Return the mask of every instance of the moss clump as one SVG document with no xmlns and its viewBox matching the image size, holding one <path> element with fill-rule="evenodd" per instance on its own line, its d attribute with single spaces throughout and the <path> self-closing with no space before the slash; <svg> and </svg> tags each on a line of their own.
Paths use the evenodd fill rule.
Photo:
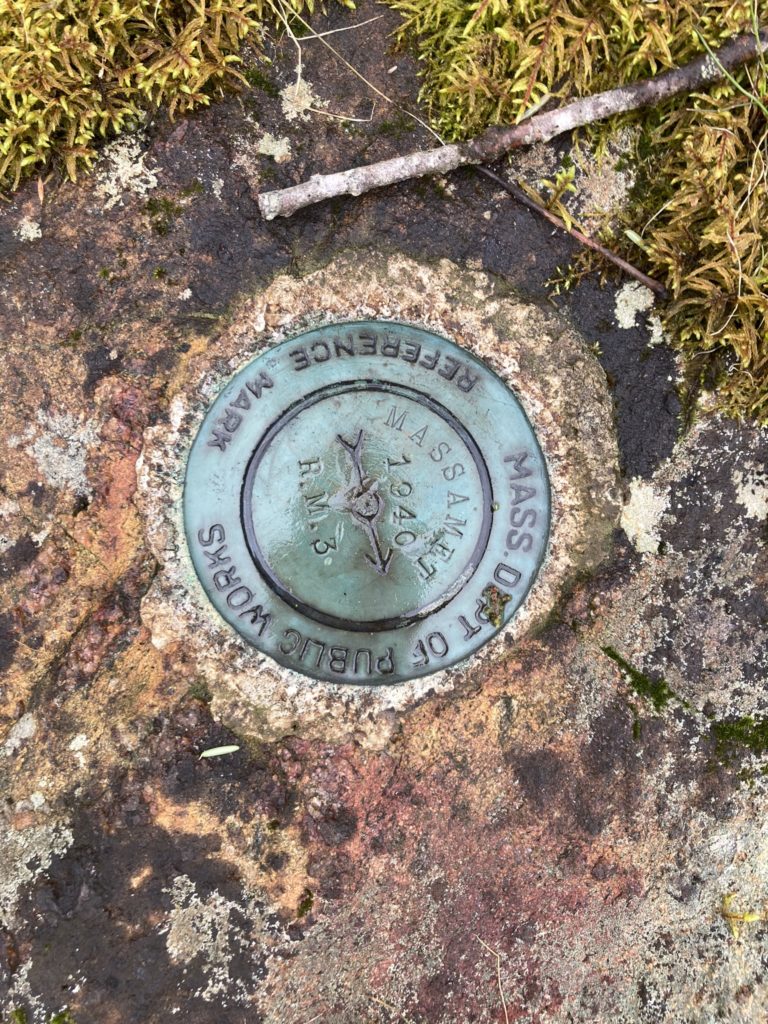
<svg viewBox="0 0 768 1024">
<path fill-rule="evenodd" d="M 669 686 L 664 679 L 653 680 L 632 666 L 611 647 L 606 646 L 600 649 L 617 664 L 625 675 L 629 684 L 638 695 L 650 701 L 657 712 L 662 712 L 673 699 L 685 707 L 690 706 L 676 694 Z"/>
<path fill-rule="evenodd" d="M 279 90 L 272 80 L 263 72 L 259 69 L 255 67 L 250 67 L 243 70 L 242 74 L 247 83 L 253 88 L 261 90 L 267 97 L 276 98 L 279 94 Z"/>
<path fill-rule="evenodd" d="M 202 182 L 198 179 L 194 179 L 191 183 L 180 191 L 179 195 L 183 198 L 191 198 L 203 194 L 205 190 Z"/>
<path fill-rule="evenodd" d="M 70 178 L 95 160 L 97 140 L 114 133 L 137 121 L 146 110 L 165 104 L 171 116 L 210 102 L 211 97 L 239 77 L 235 67 L 241 42 L 250 32 L 258 40 L 266 22 L 279 23 L 277 0 L 127 0 L 58 0 L 54 4 L 33 0 L 1 0 L 0 5 L 0 189 L 17 186 L 22 176 L 58 156 Z M 312 10 L 315 0 L 281 0 L 295 11 Z"/>
<path fill-rule="evenodd" d="M 727 764 L 738 754 L 748 751 L 758 757 L 768 754 L 768 716 L 717 719 L 705 709 L 704 714 L 709 721 L 709 732 L 715 744 L 715 754 L 720 763 Z M 664 679 L 653 680 L 636 669 L 612 648 L 607 646 L 600 649 L 619 666 L 633 690 L 652 704 L 656 712 L 662 712 L 672 700 L 690 711 L 690 704 L 671 689 Z M 630 702 L 633 717 L 633 736 L 637 739 L 640 735 L 640 725 L 638 707 Z"/>
<path fill-rule="evenodd" d="M 712 723 L 711 729 L 716 745 L 716 753 L 719 759 L 726 761 L 740 748 L 745 748 L 757 756 L 762 756 L 768 752 L 768 717 L 753 718 L 752 716 L 745 716 L 741 718 L 720 720 Z"/>
<path fill-rule="evenodd" d="M 767 72 L 764 60 L 738 71 L 733 79 L 701 93 L 591 127 L 587 133 L 600 154 L 618 125 L 634 124 L 639 128 L 631 162 L 639 171 L 636 188 L 621 228 L 610 241 L 622 254 L 665 283 L 672 297 L 664 321 L 671 339 L 686 356 L 690 386 L 716 389 L 721 409 L 768 423 L 768 163 Z M 656 2 L 581 0 L 478 0 L 385 0 L 406 17 L 399 38 L 416 46 L 423 71 L 422 97 L 438 130 L 448 139 L 467 138 L 491 124 L 515 122 L 544 101 L 558 102 L 635 81 L 688 61 L 737 33 L 750 32 L 768 21 L 768 0 L 660 0 Z"/>
<path fill-rule="evenodd" d="M 687 358 L 686 373 L 688 388 L 694 395 L 701 389 L 717 391 L 719 406 L 729 414 L 750 416 L 768 423 L 768 266 L 765 259 L 768 218 L 768 121 L 762 108 L 727 85 L 664 112 L 646 115 L 639 140 L 639 174 L 628 215 L 622 217 L 624 231 L 641 231 L 640 247 L 622 246 L 624 253 L 666 283 L 672 298 L 663 318 L 667 332 Z M 768 90 L 768 75 L 763 64 L 741 74 L 747 86 L 751 78 L 762 95 Z"/>
<path fill-rule="evenodd" d="M 212 703 L 213 695 L 205 679 L 200 677 L 191 684 L 188 691 L 189 697 L 206 704 Z"/>
<path fill-rule="evenodd" d="M 183 212 L 183 207 L 167 197 L 160 197 L 149 200 L 144 209 L 149 216 L 153 231 L 160 236 L 166 236 L 172 228 L 176 220 Z"/>
<path fill-rule="evenodd" d="M 485 602 L 483 610 L 492 626 L 498 628 L 502 625 L 505 605 L 511 600 L 511 596 L 494 585 L 490 585 L 483 590 L 482 595 Z"/>
<path fill-rule="evenodd" d="M 69 1010 L 63 1010 L 53 1014 L 48 1020 L 46 1024 L 77 1024 Z M 22 1008 L 16 1008 L 11 1010 L 7 1019 L 8 1024 L 28 1024 L 29 1018 L 26 1010 Z"/>
<path fill-rule="evenodd" d="M 404 139 L 414 131 L 417 126 L 415 121 L 401 110 L 397 110 L 390 118 L 385 120 L 380 123 L 378 130 L 381 135 L 391 137 L 398 141 Z"/>
<path fill-rule="evenodd" d="M 301 918 L 307 915 L 312 910 L 314 903 L 314 896 L 312 892 L 307 889 L 300 900 L 297 909 L 297 918 Z"/>
<path fill-rule="evenodd" d="M 82 339 L 82 331 L 78 329 L 70 330 L 60 343 L 61 347 L 68 349 L 73 349 L 77 347 L 77 343 Z"/>
</svg>

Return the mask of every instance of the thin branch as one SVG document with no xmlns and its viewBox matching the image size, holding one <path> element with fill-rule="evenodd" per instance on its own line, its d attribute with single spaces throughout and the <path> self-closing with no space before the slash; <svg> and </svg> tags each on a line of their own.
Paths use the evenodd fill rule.
<svg viewBox="0 0 768 1024">
<path fill-rule="evenodd" d="M 281 2 L 278 0 L 278 5 L 275 10 L 284 25 L 287 34 L 296 47 L 298 55 L 296 69 L 296 80 L 293 87 L 297 89 L 302 79 L 303 52 L 301 44 L 293 32 L 288 21 Z"/>
<path fill-rule="evenodd" d="M 301 37 L 302 41 L 325 38 L 330 35 L 354 30 L 384 18 L 384 15 L 379 15 L 358 23 L 351 25 L 324 31 L 325 32 L 306 34 Z"/>
<path fill-rule="evenodd" d="M 505 1019 L 505 1024 L 509 1024 L 509 1018 L 508 1009 L 502 985 L 501 968 L 501 954 L 495 950 L 476 934 L 476 937 L 486 950 L 492 954 L 496 958 L 497 972 L 497 978 L 498 988 Z"/>
<path fill-rule="evenodd" d="M 768 110 L 756 93 L 748 91 L 737 81 L 727 68 L 722 67 L 722 72 L 725 78 L 743 95 L 755 103 L 759 108 L 765 117 L 768 118 Z M 697 29 L 696 31 L 697 37 L 704 47 L 707 53 L 715 62 L 719 64 L 718 54 L 713 52 L 706 40 Z"/>
<path fill-rule="evenodd" d="M 368 118 L 359 118 L 340 114 L 313 107 L 306 107 L 307 110 L 318 115 L 325 116 L 333 119 L 350 122 L 364 123 L 368 123 L 372 121 L 375 110 L 375 102 Z"/>
<path fill-rule="evenodd" d="M 664 285 L 647 275 L 596 240 L 584 234 L 576 228 L 570 227 L 560 218 L 551 211 L 534 200 L 515 184 L 508 182 L 487 168 L 479 166 L 475 169 L 494 181 L 519 203 L 545 219 L 558 228 L 566 232 L 582 245 L 596 252 L 655 293 L 663 300 L 669 297 Z"/>
<path fill-rule="evenodd" d="M 278 216 L 289 216 L 303 207 L 344 194 L 358 195 L 369 190 L 412 178 L 433 174 L 445 174 L 459 167 L 492 162 L 511 150 L 551 139 L 575 128 L 621 113 L 659 104 L 673 96 L 695 90 L 719 80 L 768 49 L 768 31 L 761 30 L 758 38 L 751 34 L 739 35 L 712 54 L 704 54 L 688 64 L 643 81 L 576 100 L 559 109 L 538 114 L 514 126 L 490 128 L 474 139 L 466 142 L 446 145 L 434 150 L 416 152 L 377 163 L 327 175 L 315 175 L 305 182 L 285 189 L 262 193 L 258 200 L 262 215 L 268 220 Z"/>
</svg>

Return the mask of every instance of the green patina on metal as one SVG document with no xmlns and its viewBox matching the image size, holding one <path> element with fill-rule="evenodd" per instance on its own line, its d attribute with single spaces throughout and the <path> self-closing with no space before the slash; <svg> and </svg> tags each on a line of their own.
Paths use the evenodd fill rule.
<svg viewBox="0 0 768 1024">
<path fill-rule="evenodd" d="M 324 680 L 371 685 L 394 683 L 444 669 L 477 650 L 514 617 L 532 584 L 546 551 L 550 520 L 549 482 L 543 455 L 520 403 L 501 379 L 465 349 L 426 330 L 385 320 L 326 325 L 271 347 L 241 371 L 223 390 L 206 416 L 190 454 L 184 492 L 185 528 L 195 569 L 212 604 L 247 641 L 290 669 Z"/>
</svg>

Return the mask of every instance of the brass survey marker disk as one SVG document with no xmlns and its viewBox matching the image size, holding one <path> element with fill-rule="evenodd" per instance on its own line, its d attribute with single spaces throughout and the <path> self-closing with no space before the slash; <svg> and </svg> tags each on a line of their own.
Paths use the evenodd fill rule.
<svg viewBox="0 0 768 1024">
<path fill-rule="evenodd" d="M 549 482 L 542 452 L 519 402 L 501 379 L 472 355 L 446 339 L 414 326 L 382 321 L 328 324 L 275 346 L 251 362 L 223 390 L 205 417 L 189 457 L 184 492 L 185 527 L 193 563 L 208 597 L 225 620 L 252 645 L 290 669 L 327 681 L 373 685 L 398 682 L 444 669 L 476 651 L 510 621 L 523 602 L 545 555 L 550 523 Z"/>
</svg>

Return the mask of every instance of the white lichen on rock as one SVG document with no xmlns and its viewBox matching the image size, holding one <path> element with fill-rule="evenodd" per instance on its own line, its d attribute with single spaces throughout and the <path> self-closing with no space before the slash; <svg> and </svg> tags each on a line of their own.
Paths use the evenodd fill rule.
<svg viewBox="0 0 768 1024">
<path fill-rule="evenodd" d="M 16 909 L 22 890 L 48 869 L 55 857 L 63 855 L 73 842 L 73 835 L 70 829 L 60 823 L 16 829 L 5 824 L 0 831 L 0 907 L 0 924 L 8 929 L 14 925 Z"/>
<path fill-rule="evenodd" d="M 18 719 L 9 731 L 2 749 L 3 753 L 7 756 L 13 754 L 35 735 L 37 730 L 37 721 L 33 713 L 27 712 Z"/>
<path fill-rule="evenodd" d="M 142 150 L 143 137 L 139 132 L 132 135 L 124 135 L 104 148 L 97 172 L 97 194 L 106 199 L 103 210 L 108 210 L 121 202 L 126 193 L 140 196 L 144 196 L 157 187 L 158 181 L 156 172 L 145 165 L 146 155 Z"/>
<path fill-rule="evenodd" d="M 40 223 L 25 216 L 19 223 L 18 227 L 13 231 L 14 235 L 22 241 L 31 242 L 42 238 L 42 231 Z"/>
<path fill-rule="evenodd" d="M 735 469 L 732 474 L 732 479 L 736 492 L 736 500 L 745 509 L 748 516 L 760 520 L 768 519 L 768 472 L 755 465 L 748 465 L 743 470 Z"/>
<path fill-rule="evenodd" d="M 9 1007 L 25 1006 L 28 1012 L 26 1018 L 21 1018 L 32 1024 L 48 1024 L 50 1018 L 47 1012 L 42 998 L 32 988 L 30 980 L 30 974 L 35 966 L 32 960 L 27 960 L 13 973 L 11 982 L 8 989 L 6 1002 Z"/>
<path fill-rule="evenodd" d="M 257 145 L 257 151 L 259 154 L 273 157 L 276 163 L 284 163 L 290 161 L 292 154 L 290 142 L 287 137 L 277 137 L 267 131 Z"/>
<path fill-rule="evenodd" d="M 320 98 L 314 91 L 313 87 L 303 77 L 285 87 L 280 93 L 283 113 L 287 121 L 302 120 L 309 120 L 309 112 L 327 107 L 328 103 Z"/>
<path fill-rule="evenodd" d="M 598 156 L 588 141 L 582 140 L 568 153 L 569 166 L 573 167 L 573 191 L 565 191 L 560 200 L 576 222 L 590 233 L 596 234 L 606 219 L 610 222 L 626 201 L 637 177 L 631 159 L 637 134 L 636 128 L 624 127 L 615 132 L 602 155 Z M 521 178 L 544 195 L 551 193 L 553 179 L 566 167 L 556 143 L 538 143 L 513 151 L 510 155 L 510 166 L 515 177 Z"/>
<path fill-rule="evenodd" d="M 756 720 L 765 716 L 765 680 L 768 669 L 768 654 L 763 631 L 750 627 L 749 608 L 764 590 L 764 553 L 753 541 L 760 526 L 750 512 L 753 495 L 732 489 L 734 481 L 747 479 L 761 462 L 759 438 L 745 439 L 731 422 L 700 420 L 648 482 L 635 481 L 638 491 L 626 525 L 641 527 L 641 542 L 656 552 L 663 541 L 664 556 L 642 558 L 613 613 L 604 640 L 643 673 L 664 678 L 672 690 L 700 709 L 706 704 L 722 720 L 753 716 Z M 700 718 L 701 736 L 710 729 L 709 718 Z M 713 433 L 719 434 L 717 448 L 713 443 Z"/>
<path fill-rule="evenodd" d="M 632 544 L 639 553 L 657 553 L 661 539 L 659 530 L 661 517 L 666 510 L 668 502 L 667 495 L 657 492 L 652 484 L 636 477 L 630 484 L 629 497 L 621 513 L 621 526 Z"/>
<path fill-rule="evenodd" d="M 20 519 L 20 510 L 19 503 L 12 499 L 0 497 L 0 533 L 0 554 L 13 545 L 17 538 Z"/>
<path fill-rule="evenodd" d="M 652 308 L 654 300 L 652 292 L 646 287 L 634 281 L 628 281 L 618 291 L 615 297 L 615 317 L 617 325 L 621 328 L 626 329 L 634 328 L 637 324 L 639 314 Z"/>
<path fill-rule="evenodd" d="M 39 429 L 31 428 L 24 437 L 29 443 L 28 448 L 48 484 L 59 489 L 71 489 L 76 495 L 87 496 L 92 493 L 87 474 L 87 462 L 89 453 L 98 440 L 99 434 L 97 425 L 92 421 L 77 417 L 69 413 L 46 412 L 41 409 L 37 415 Z"/>
<path fill-rule="evenodd" d="M 664 339 L 662 324 L 658 314 L 651 312 L 654 304 L 654 296 L 650 289 L 638 282 L 628 281 L 620 288 L 615 297 L 615 317 L 617 325 L 623 329 L 631 329 L 637 326 L 641 313 L 648 313 L 647 321 L 650 334 L 649 345 L 654 346 L 662 343 Z"/>
<path fill-rule="evenodd" d="M 205 983 L 194 992 L 195 996 L 209 1002 L 217 1001 L 222 1006 L 250 1001 L 251 990 L 241 978 L 233 976 L 232 968 L 235 957 L 247 953 L 254 940 L 263 935 L 259 913 L 252 897 L 246 896 L 243 904 L 227 899 L 217 891 L 201 897 L 194 882 L 187 875 L 178 875 L 168 891 L 172 905 L 166 921 L 160 926 L 160 933 L 165 934 L 168 954 L 175 963 L 188 966 L 195 960 Z"/>
<path fill-rule="evenodd" d="M 610 217 L 624 205 L 637 177 L 629 157 L 634 147 L 638 130 L 625 126 L 613 135 L 603 156 L 599 158 L 588 142 L 582 141 L 572 154 L 576 167 L 575 183 L 576 193 L 566 197 L 566 204 L 573 216 L 578 218 L 590 230 L 596 232 L 603 217 Z"/>
<path fill-rule="evenodd" d="M 88 747 L 89 743 L 88 736 L 84 733 L 78 733 L 71 741 L 68 745 L 68 749 L 72 752 L 77 763 L 81 768 L 85 766 L 86 762 L 86 757 L 83 751 Z"/>
</svg>

